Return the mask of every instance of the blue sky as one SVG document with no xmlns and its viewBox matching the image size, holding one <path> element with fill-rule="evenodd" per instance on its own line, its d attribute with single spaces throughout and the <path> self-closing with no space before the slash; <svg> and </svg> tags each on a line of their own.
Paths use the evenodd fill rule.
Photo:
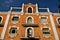
<svg viewBox="0 0 60 40">
<path fill-rule="evenodd" d="M 58 12 L 58 7 L 60 4 L 60 0 L 0 0 L 0 11 L 8 11 L 12 5 L 13 6 L 17 7 L 15 6 L 19 7 L 17 6 L 22 7 L 22 3 L 25 3 L 26 4 L 30 2 L 30 3 L 35 4 L 37 3 L 39 8 L 49 8 L 51 12 Z"/>
</svg>

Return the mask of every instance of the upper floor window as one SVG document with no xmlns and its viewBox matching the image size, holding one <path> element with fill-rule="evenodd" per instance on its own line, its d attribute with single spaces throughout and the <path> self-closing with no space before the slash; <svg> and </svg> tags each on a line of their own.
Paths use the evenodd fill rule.
<svg viewBox="0 0 60 40">
<path fill-rule="evenodd" d="M 13 24 L 14 23 L 18 23 L 19 19 L 19 16 L 13 16 L 12 19 Z"/>
<path fill-rule="evenodd" d="M 3 19 L 1 15 L 0 17 L 0 25 L 2 23 L 2 19 Z"/>
<path fill-rule="evenodd" d="M 47 17 L 43 16 L 41 18 L 41 23 L 43 24 L 47 24 Z"/>
<path fill-rule="evenodd" d="M 60 24 L 60 18 L 58 18 L 58 24 Z"/>
<path fill-rule="evenodd" d="M 32 13 L 32 8 L 30 6 L 28 9 L 28 13 Z"/>
<path fill-rule="evenodd" d="M 30 16 L 27 20 L 27 23 L 31 24 L 32 22 L 32 18 Z"/>
</svg>

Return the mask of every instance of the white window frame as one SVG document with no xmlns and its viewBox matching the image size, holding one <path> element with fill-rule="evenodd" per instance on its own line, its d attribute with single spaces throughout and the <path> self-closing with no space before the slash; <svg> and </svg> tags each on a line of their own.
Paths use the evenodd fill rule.
<svg viewBox="0 0 60 40">
<path fill-rule="evenodd" d="M 15 22 L 13 20 L 12 23 L 14 24 L 18 23 L 20 20 L 20 16 L 16 15 L 12 15 L 11 19 L 12 21 L 13 17 L 19 17 L 19 20 Z"/>
<path fill-rule="evenodd" d="M 58 20 L 60 17 L 57 17 L 56 21 L 58 22 L 56 23 L 60 25 L 58 21 Z"/>
<path fill-rule="evenodd" d="M 48 20 L 48 16 L 39 16 L 39 17 L 41 21 L 41 17 L 46 17 L 47 19 L 46 18 L 47 22 L 47 23 L 40 23 L 45 25 L 48 24 Z"/>
<path fill-rule="evenodd" d="M 1 24 L 2 24 L 3 18 L 4 17 L 0 16 L 2 19 L 0 23 Z"/>
<path fill-rule="evenodd" d="M 33 18 L 32 19 L 32 25 L 34 22 L 34 18 L 32 16 L 28 16 L 26 19 L 26 24 L 29 17 Z"/>
<path fill-rule="evenodd" d="M 51 37 L 51 35 L 50 33 L 48 37 L 46 34 L 43 34 L 43 36 L 43 37 L 47 38 Z M 40 29 L 42 30 L 44 28 L 49 28 L 49 32 L 51 29 L 52 28 L 45 26 Z M 43 30 L 42 32 L 43 33 Z"/>
<path fill-rule="evenodd" d="M 27 39 L 27 29 L 31 28 L 33 31 L 32 37 L 34 37 L 34 28 L 32 27 L 27 27 L 25 32 L 25 36 Z"/>
<path fill-rule="evenodd" d="M 26 14 L 33 14 L 33 7 L 29 6 L 28 6 L 26 10 Z M 28 13 L 28 8 L 31 7 L 32 9 L 32 13 Z"/>
<path fill-rule="evenodd" d="M 9 33 L 9 37 L 12 38 L 16 37 L 17 33 L 13 34 L 11 34 Z M 9 31 L 10 33 L 10 30 L 12 27 L 17 28 L 17 32 L 19 29 L 19 27 L 15 26 L 11 26 L 9 27 Z"/>
</svg>

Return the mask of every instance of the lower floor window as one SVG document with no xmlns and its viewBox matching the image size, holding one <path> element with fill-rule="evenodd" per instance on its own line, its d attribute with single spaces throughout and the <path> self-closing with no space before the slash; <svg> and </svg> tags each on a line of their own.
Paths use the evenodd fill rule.
<svg viewBox="0 0 60 40">
<path fill-rule="evenodd" d="M 13 28 L 11 28 L 9 33 L 13 34 L 17 33 L 17 28 L 11 27 Z"/>
<path fill-rule="evenodd" d="M 33 37 L 34 34 L 33 29 L 32 27 L 28 27 L 26 30 L 26 33 L 27 37 Z"/>
<path fill-rule="evenodd" d="M 9 35 L 12 39 L 15 35 L 16 37 L 17 31 L 17 27 L 11 27 L 9 33 Z"/>
<path fill-rule="evenodd" d="M 32 37 L 32 29 L 30 27 L 27 31 L 27 37 Z"/>
<path fill-rule="evenodd" d="M 47 38 L 50 37 L 50 32 L 49 28 L 44 28 L 42 29 L 43 33 L 43 36 Z"/>
</svg>

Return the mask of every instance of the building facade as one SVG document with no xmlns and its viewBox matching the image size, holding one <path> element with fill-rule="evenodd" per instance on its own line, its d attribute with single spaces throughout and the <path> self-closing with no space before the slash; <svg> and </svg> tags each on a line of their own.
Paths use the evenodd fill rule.
<svg viewBox="0 0 60 40">
<path fill-rule="evenodd" d="M 30 4 L 22 4 L 22 8 L 18 7 L 11 7 L 10 11 L 6 12 L 0 12 L 0 40 L 60 40 L 60 14 L 58 13 L 54 13 L 50 12 L 49 8 L 38 8 L 38 5 L 37 4 L 33 4 L 29 3 Z M 39 12 L 38 9 L 45 9 L 48 11 L 46 12 Z M 18 12 L 14 12 L 13 9 L 22 9 L 22 11 Z"/>
</svg>

